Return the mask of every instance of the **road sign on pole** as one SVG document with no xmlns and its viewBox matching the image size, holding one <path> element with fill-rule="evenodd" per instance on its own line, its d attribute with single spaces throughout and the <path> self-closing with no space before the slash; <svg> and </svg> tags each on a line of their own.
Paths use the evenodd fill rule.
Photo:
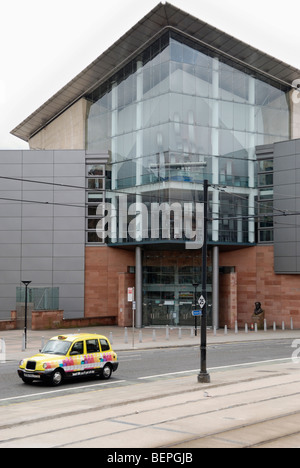
<svg viewBox="0 0 300 468">
<path fill-rule="evenodd" d="M 192 314 L 194 317 L 198 317 L 202 316 L 202 311 L 200 310 L 196 310 L 192 312 Z"/>
<path fill-rule="evenodd" d="M 135 300 L 134 293 L 134 289 L 135 288 L 132 287 L 128 288 L 128 302 L 133 302 Z"/>
<path fill-rule="evenodd" d="M 204 308 L 206 304 L 206 300 L 205 299 L 203 296 L 203 294 L 199 299 L 198 303 L 201 309 L 202 309 Z"/>
</svg>

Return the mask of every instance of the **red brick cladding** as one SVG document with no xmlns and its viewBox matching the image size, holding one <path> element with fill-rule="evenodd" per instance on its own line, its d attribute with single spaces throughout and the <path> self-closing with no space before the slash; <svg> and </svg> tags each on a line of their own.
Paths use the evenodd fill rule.
<svg viewBox="0 0 300 468">
<path fill-rule="evenodd" d="M 128 266 L 135 266 L 135 252 L 133 251 L 104 247 L 86 247 L 85 274 L 85 317 L 116 317 L 119 326 L 128 326 L 131 322 L 130 307 L 124 299 L 127 295 L 127 288 L 134 286 L 134 275 L 128 273 Z"/>
<path fill-rule="evenodd" d="M 236 315 L 239 327 L 243 327 L 247 323 L 251 323 L 251 316 L 254 310 L 255 302 L 260 301 L 265 312 L 268 327 L 272 327 L 274 320 L 280 328 L 283 320 L 288 329 L 292 317 L 295 328 L 300 328 L 300 275 L 276 275 L 274 272 L 274 253 L 273 246 L 257 246 L 255 247 L 228 252 L 224 252 L 220 253 L 220 266 L 235 266 L 236 274 L 237 314 L 233 308 L 230 315 L 227 319 L 232 327 Z M 227 278 L 221 279 L 221 283 L 220 291 L 222 295 L 220 302 L 223 308 L 225 304 L 234 303 L 235 285 Z M 230 313 L 221 309 L 221 316 L 225 313 Z"/>
</svg>

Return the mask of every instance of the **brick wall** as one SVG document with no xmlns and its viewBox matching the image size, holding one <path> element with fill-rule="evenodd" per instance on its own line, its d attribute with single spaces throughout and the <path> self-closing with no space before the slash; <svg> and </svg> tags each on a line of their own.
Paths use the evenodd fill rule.
<svg viewBox="0 0 300 468">
<path fill-rule="evenodd" d="M 274 250 L 273 246 L 257 246 L 251 248 L 228 252 L 220 252 L 220 266 L 234 266 L 236 271 L 237 291 L 237 318 L 239 327 L 243 327 L 247 323 L 251 323 L 251 319 L 255 306 L 255 302 L 261 302 L 264 310 L 268 326 L 272 327 L 274 320 L 279 328 L 283 320 L 289 329 L 291 318 L 293 319 L 294 327 L 300 329 L 300 275 L 276 275 L 274 272 Z M 225 297 L 224 301 L 231 291 L 223 286 L 222 293 Z M 223 310 L 220 314 L 224 314 Z"/>
<path fill-rule="evenodd" d="M 133 277 L 128 272 L 128 266 L 135 266 L 135 252 L 133 251 L 111 248 L 104 246 L 102 247 L 86 247 L 86 253 L 85 276 L 85 317 L 115 317 L 119 325 L 119 320 L 120 308 L 124 308 L 120 316 L 120 325 L 123 327 L 128 318 L 126 315 L 127 311 L 124 305 L 118 303 L 123 300 L 126 287 L 133 286 Z M 118 291 L 121 287 L 122 292 Z"/>
</svg>

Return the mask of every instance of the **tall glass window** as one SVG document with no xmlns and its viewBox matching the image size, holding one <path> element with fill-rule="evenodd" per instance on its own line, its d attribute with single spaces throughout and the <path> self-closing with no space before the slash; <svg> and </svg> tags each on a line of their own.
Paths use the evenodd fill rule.
<svg viewBox="0 0 300 468">
<path fill-rule="evenodd" d="M 111 155 L 107 171 L 109 181 L 107 194 L 125 192 L 142 197 L 135 201 L 147 203 L 154 193 L 157 199 L 164 199 L 168 192 L 170 203 L 195 200 L 195 193 L 202 192 L 203 179 L 208 179 L 212 187 L 210 193 L 213 222 L 209 230 L 211 243 L 255 243 L 255 221 L 250 217 L 256 215 L 257 179 L 257 165 L 254 146 L 290 139 L 288 89 L 244 68 L 239 64 L 213 53 L 197 43 L 173 32 L 167 32 L 143 52 L 88 96 L 90 104 L 87 122 L 87 149 L 92 152 L 105 151 Z M 96 190 L 97 179 L 90 177 L 90 190 Z M 115 242 L 129 242 L 116 236 Z M 225 193 L 220 191 L 219 186 L 226 187 Z"/>
</svg>

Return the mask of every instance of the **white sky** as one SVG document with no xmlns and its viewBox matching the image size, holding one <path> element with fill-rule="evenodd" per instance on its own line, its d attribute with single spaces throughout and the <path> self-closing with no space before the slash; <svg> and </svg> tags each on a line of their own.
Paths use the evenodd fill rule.
<svg viewBox="0 0 300 468">
<path fill-rule="evenodd" d="M 79 73 L 158 4 L 158 0 L 1 0 L 0 12 L 0 149 L 16 149 L 29 148 L 26 143 L 10 135 L 10 131 Z M 170 3 L 249 44 L 293 66 L 300 70 L 300 20 L 296 4 L 273 0 L 170 0 Z"/>
</svg>

